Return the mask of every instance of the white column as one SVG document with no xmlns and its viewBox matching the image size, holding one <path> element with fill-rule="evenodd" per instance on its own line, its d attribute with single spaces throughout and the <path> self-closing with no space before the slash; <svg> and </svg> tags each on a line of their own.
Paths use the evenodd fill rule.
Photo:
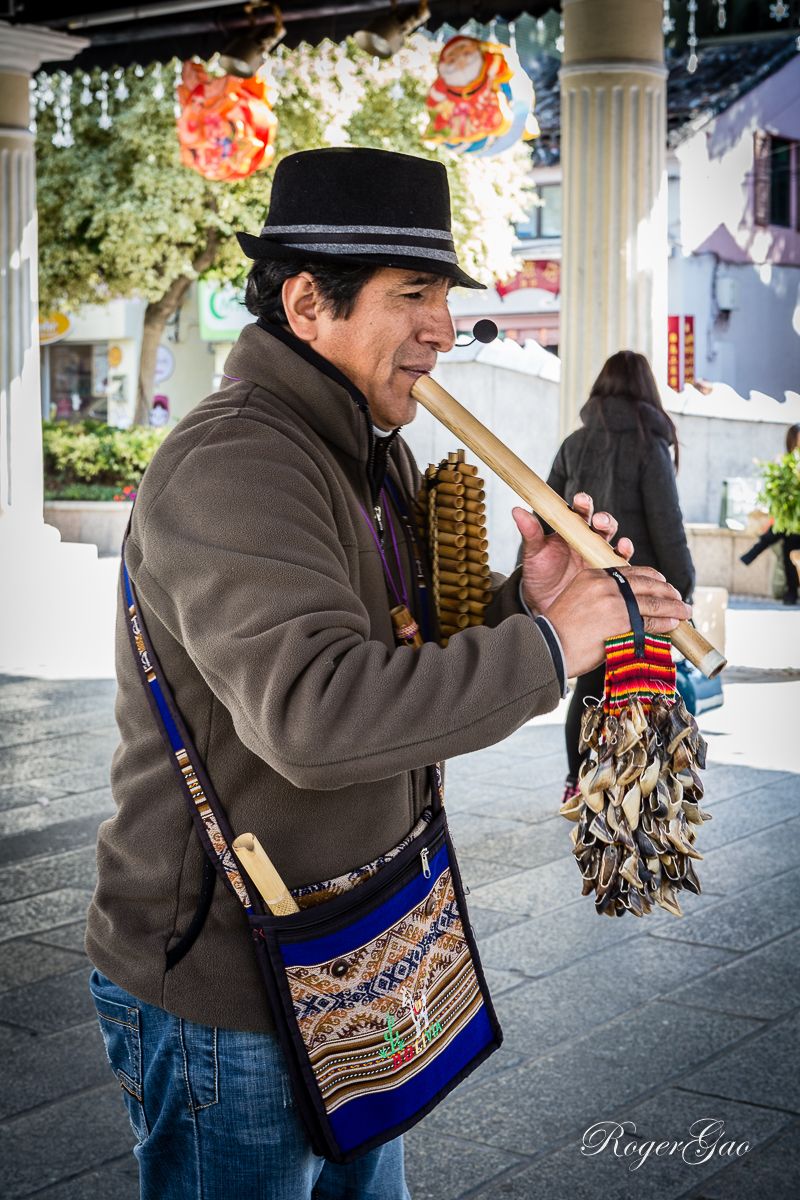
<svg viewBox="0 0 800 1200">
<path fill-rule="evenodd" d="M 15 25 L 0 21 L 0 672 L 74 676 L 100 674 L 107 647 L 98 655 L 101 628 L 109 624 L 108 615 L 93 610 L 94 598 L 109 590 L 103 607 L 113 611 L 113 577 L 92 546 L 61 544 L 57 531 L 43 522 L 43 484 L 38 326 L 37 239 L 34 139 L 30 131 L 29 79 L 43 62 L 70 60 L 90 42 L 37 26 Z"/>
<path fill-rule="evenodd" d="M 658 378 L 666 372 L 667 261 L 667 217 L 665 67 L 663 63 L 662 8 L 660 0 L 564 0 L 565 48 L 561 73 L 561 136 L 564 202 L 561 332 L 562 382 L 560 429 L 562 438 L 579 424 L 578 414 L 605 359 L 620 349 L 638 350 L 647 356 Z"/>
<path fill-rule="evenodd" d="M 30 130 L 29 79 L 43 61 L 71 59 L 89 44 L 86 39 L 72 37 L 45 28 L 0 22 L 0 538 L 8 538 L 9 526 L 42 525 L 42 474 L 40 376 L 39 371 L 37 237 L 34 137 Z"/>
</svg>

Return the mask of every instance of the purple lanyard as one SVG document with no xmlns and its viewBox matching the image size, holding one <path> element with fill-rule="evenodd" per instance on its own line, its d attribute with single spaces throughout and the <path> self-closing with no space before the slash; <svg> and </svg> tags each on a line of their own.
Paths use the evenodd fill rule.
<svg viewBox="0 0 800 1200">
<path fill-rule="evenodd" d="M 360 510 L 372 534 L 379 552 L 386 574 L 395 596 L 398 606 L 402 603 L 408 610 L 408 601 L 405 583 L 390 511 L 386 499 L 384 490 L 381 490 L 381 496 L 389 527 L 391 533 L 398 573 L 402 590 L 402 602 L 399 595 L 390 571 L 378 536 L 364 509 L 359 505 Z"/>
</svg>

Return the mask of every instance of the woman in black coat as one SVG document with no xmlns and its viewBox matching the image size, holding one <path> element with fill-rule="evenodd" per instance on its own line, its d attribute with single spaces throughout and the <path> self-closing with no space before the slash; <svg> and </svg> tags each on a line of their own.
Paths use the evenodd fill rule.
<svg viewBox="0 0 800 1200">
<path fill-rule="evenodd" d="M 577 492 L 587 493 L 593 498 L 595 510 L 610 512 L 618 519 L 618 538 L 630 538 L 634 547 L 631 564 L 656 568 L 688 602 L 694 587 L 695 574 L 686 539 L 675 480 L 679 458 L 676 428 L 664 409 L 647 358 L 633 351 L 622 351 L 607 359 L 580 414 L 583 426 L 567 438 L 558 451 L 547 483 L 571 505 Z M 569 771 L 565 785 L 564 799 L 576 791 L 579 766 L 578 741 L 585 696 L 603 697 L 605 667 L 600 667 L 579 679 L 567 714 L 566 735 Z"/>
</svg>

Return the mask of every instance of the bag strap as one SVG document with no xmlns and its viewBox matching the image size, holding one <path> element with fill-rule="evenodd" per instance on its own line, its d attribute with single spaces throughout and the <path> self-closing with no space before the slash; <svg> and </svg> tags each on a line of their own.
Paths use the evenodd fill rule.
<svg viewBox="0 0 800 1200">
<path fill-rule="evenodd" d="M 263 910 L 257 894 L 250 895 L 231 847 L 234 835 L 175 702 L 148 635 L 126 564 L 127 532 L 122 547 L 121 573 L 125 594 L 128 618 L 126 626 L 133 655 L 141 682 L 192 820 L 196 827 L 206 854 L 228 888 L 240 901 L 248 913 L 262 914 Z"/>
</svg>

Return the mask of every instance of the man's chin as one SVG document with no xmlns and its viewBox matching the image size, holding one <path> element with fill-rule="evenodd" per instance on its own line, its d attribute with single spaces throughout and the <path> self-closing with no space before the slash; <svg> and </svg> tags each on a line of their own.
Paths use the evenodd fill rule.
<svg viewBox="0 0 800 1200">
<path fill-rule="evenodd" d="M 417 401 L 410 395 L 410 384 L 407 393 L 403 394 L 394 393 L 391 398 L 386 401 L 372 400 L 370 406 L 373 422 L 380 428 L 387 430 L 393 429 L 410 424 L 415 418 L 417 410 Z"/>
</svg>

